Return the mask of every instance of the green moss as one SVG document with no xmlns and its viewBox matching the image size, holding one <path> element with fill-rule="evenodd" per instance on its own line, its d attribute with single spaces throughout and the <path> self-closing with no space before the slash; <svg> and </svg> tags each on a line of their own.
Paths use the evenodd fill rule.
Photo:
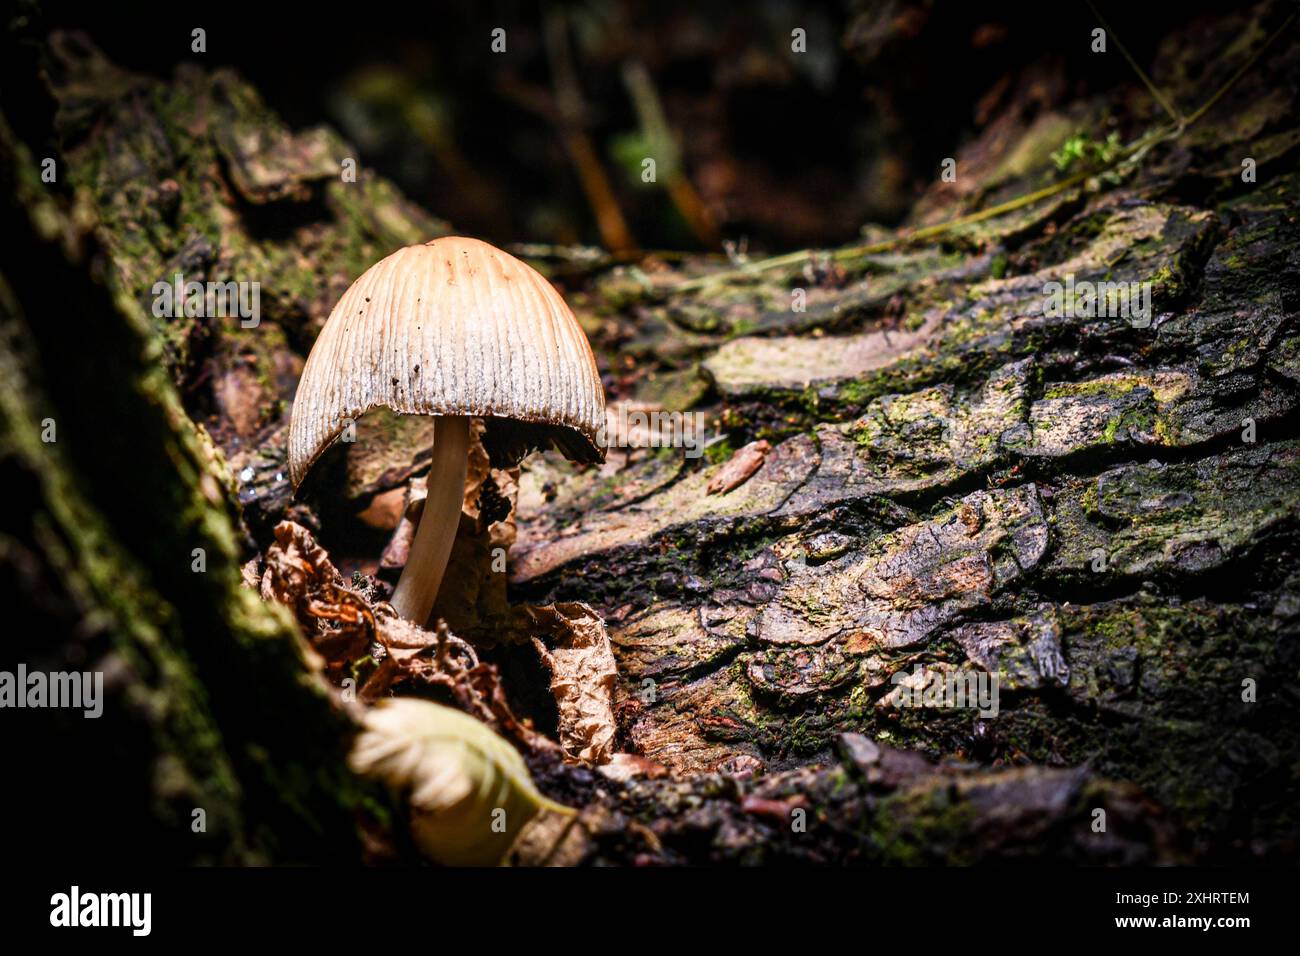
<svg viewBox="0 0 1300 956">
<path fill-rule="evenodd" d="M 1149 387 L 1146 379 L 1141 376 L 1133 376 L 1113 376 L 1089 381 L 1052 384 L 1045 389 L 1043 395 L 1045 399 L 1102 397 L 1109 398 L 1122 398 L 1137 388 Z"/>
<path fill-rule="evenodd" d="M 914 790 L 904 790 L 882 800 L 872 819 L 871 839 L 884 864 L 910 866 L 923 865 L 941 860 L 950 865 L 961 865 L 973 862 L 974 847 L 966 837 L 977 816 L 969 803 L 961 800 L 952 790 L 942 787 L 922 787 Z"/>
<path fill-rule="evenodd" d="M 729 437 L 706 448 L 703 455 L 710 465 L 716 465 L 728 461 L 734 454 L 736 450 Z"/>
</svg>

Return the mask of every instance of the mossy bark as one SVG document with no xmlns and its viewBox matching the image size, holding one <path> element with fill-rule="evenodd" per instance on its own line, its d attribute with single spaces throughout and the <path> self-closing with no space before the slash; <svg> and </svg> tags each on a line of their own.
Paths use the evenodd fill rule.
<svg viewBox="0 0 1300 956">
<path fill-rule="evenodd" d="M 247 546 L 212 443 L 188 418 L 162 362 L 157 337 L 121 284 L 94 228 L 35 175 L 40 166 L 0 118 L 0 163 L 10 236 L 23 255 L 7 263 L 0 278 L 0 448 L 7 498 L 0 544 L 11 594 L 6 663 L 103 671 L 108 676 L 106 714 L 97 720 L 53 716 L 16 741 L 15 766 L 22 766 L 28 813 L 66 811 L 82 824 L 66 837 L 45 833 L 39 839 L 78 858 L 100 858 L 106 852 L 186 862 L 239 863 L 356 860 L 367 792 L 342 765 L 351 725 L 330 702 L 325 685 L 313 676 L 295 626 L 283 610 L 263 603 L 240 583 L 240 556 Z"/>
<path fill-rule="evenodd" d="M 649 762 L 628 784 L 543 764 L 534 768 L 548 793 L 587 809 L 574 860 L 957 862 L 1036 856 L 1101 863 L 1294 855 L 1297 740 L 1296 656 L 1300 357 L 1296 260 L 1297 40 L 1289 34 L 1195 126 L 1118 168 L 1014 213 L 880 253 L 829 250 L 771 269 L 723 270 L 707 258 L 649 270 L 556 251 L 532 260 L 563 285 L 615 386 L 613 399 L 705 413 L 722 440 L 698 461 L 664 449 L 617 449 L 603 471 L 532 459 L 522 473 L 510 570 L 513 599 L 587 601 L 606 615 L 619 667 L 619 744 Z M 373 260 L 448 229 L 363 166 L 355 183 L 340 174 L 355 151 L 327 129 L 292 134 L 235 74 L 183 68 L 165 82 L 122 74 L 81 38 L 60 36 L 23 48 L 47 67 L 36 121 L 4 125 L 0 159 L 25 258 L 3 265 L 3 465 L 21 487 L 24 519 L 5 523 L 5 561 L 31 553 L 30 639 L 69 643 L 78 626 L 126 664 L 123 705 L 141 717 L 152 825 L 177 860 L 358 860 L 357 821 L 372 803 L 342 767 L 349 727 L 308 672 L 292 622 L 239 587 L 239 563 L 268 546 L 273 524 L 290 513 L 312 524 L 341 566 L 364 569 L 384 543 L 357 515 L 420 469 L 424 451 L 392 428 L 373 429 L 359 460 L 329 472 L 332 492 L 292 504 L 284 468 L 285 413 L 302 360 L 336 297 Z M 1049 185 L 1067 174 L 1039 161 L 1102 116 L 1134 139 L 1162 119 L 1140 96 L 1030 104 L 1013 83 L 994 121 L 957 156 L 961 188 L 935 187 L 915 213 L 918 226 Z M 1215 46 L 1224 35 L 1263 39 L 1279 10 L 1268 3 L 1163 43 L 1155 80 L 1190 111 L 1236 69 Z M 920 667 L 997 673 L 1004 691 L 999 716 L 889 706 L 895 675 Z M 153 315 L 151 287 L 178 273 L 197 281 L 261 281 L 261 322 Z M 1046 285 L 1066 279 L 1148 284 L 1150 321 L 1046 310 Z M 773 445 L 759 469 L 734 491 L 706 494 L 731 451 L 761 437 Z M 46 135 L 56 146 L 58 183 L 40 181 Z M 190 836 L 189 809 L 210 807 L 207 840 Z M 45 417 L 57 421 L 58 442 L 38 441 Z M 1257 160 L 1257 180 L 1242 180 L 1244 156 Z M 193 548 L 205 550 L 206 572 L 191 571 Z"/>
</svg>

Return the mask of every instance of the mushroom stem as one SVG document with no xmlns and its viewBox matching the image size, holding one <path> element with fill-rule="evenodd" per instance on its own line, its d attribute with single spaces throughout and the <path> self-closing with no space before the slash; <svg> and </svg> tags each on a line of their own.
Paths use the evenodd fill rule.
<svg viewBox="0 0 1300 956">
<path fill-rule="evenodd" d="M 469 437 L 469 418 L 465 416 L 436 416 L 428 492 L 416 534 L 412 543 L 408 559 L 391 600 L 392 607 L 403 617 L 425 627 L 434 605 L 458 528 L 464 495 Z"/>
</svg>

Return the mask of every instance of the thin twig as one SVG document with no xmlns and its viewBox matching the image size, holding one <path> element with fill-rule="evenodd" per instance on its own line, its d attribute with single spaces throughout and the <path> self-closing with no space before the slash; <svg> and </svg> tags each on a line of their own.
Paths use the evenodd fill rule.
<svg viewBox="0 0 1300 956">
<path fill-rule="evenodd" d="M 1171 127 L 1152 130 L 1121 148 L 1109 161 L 1097 168 L 1077 174 L 1057 183 L 982 210 L 870 244 L 840 248 L 829 252 L 834 261 L 850 260 L 891 250 L 907 243 L 941 235 L 953 229 L 1011 212 L 1063 192 L 1128 161 L 1139 158 L 1156 143 L 1177 138 L 1206 115 L 1220 99 L 1229 92 L 1296 20 L 1300 10 L 1295 10 L 1216 92 L 1195 111 Z M 662 290 L 665 294 L 697 291 L 715 284 L 754 277 L 768 271 L 809 261 L 815 256 L 828 254 L 823 250 L 804 249 L 751 263 L 744 268 L 715 273 L 687 281 Z"/>
<path fill-rule="evenodd" d="M 1146 144 L 1140 140 L 1120 151 L 1112 161 L 1105 166 L 1074 175 L 1065 180 L 996 205 L 937 224 L 907 232 L 889 239 L 861 245 L 844 247 L 828 251 L 805 249 L 758 261 L 744 268 L 705 276 L 674 286 L 672 292 L 694 291 L 714 283 L 758 274 L 777 268 L 799 264 L 817 255 L 828 255 L 835 261 L 849 260 L 888 251 L 905 243 L 926 239 L 965 225 L 973 224 L 1011 212 L 1067 190 L 1107 170 Z"/>
<path fill-rule="evenodd" d="M 1185 119 L 1171 101 L 1167 99 L 1129 52 L 1118 35 L 1102 15 L 1092 0 L 1087 0 L 1087 5 L 1109 37 L 1113 40 L 1123 56 L 1157 102 L 1170 116 L 1179 127 L 1183 127 L 1186 123 Z"/>
<path fill-rule="evenodd" d="M 546 16 L 544 25 L 546 46 L 552 72 L 555 91 L 555 102 L 562 139 L 596 219 L 604 243 L 614 254 L 625 254 L 637 251 L 637 246 L 617 201 L 614 191 L 585 128 L 585 106 L 570 53 L 567 22 L 561 10 L 550 10 Z"/>
<path fill-rule="evenodd" d="M 663 109 L 661 101 L 649 72 L 642 62 L 635 61 L 624 65 L 623 77 L 647 143 L 657 153 L 670 198 L 698 239 L 707 247 L 716 249 L 721 243 L 721 237 L 711 215 L 686 174 L 680 151 Z"/>
<path fill-rule="evenodd" d="M 1250 56 L 1245 62 L 1217 92 L 1198 109 L 1187 118 L 1186 126 L 1192 125 L 1205 115 L 1258 61 L 1266 50 L 1293 24 L 1300 13 L 1300 8 L 1293 11 L 1255 53 Z"/>
</svg>

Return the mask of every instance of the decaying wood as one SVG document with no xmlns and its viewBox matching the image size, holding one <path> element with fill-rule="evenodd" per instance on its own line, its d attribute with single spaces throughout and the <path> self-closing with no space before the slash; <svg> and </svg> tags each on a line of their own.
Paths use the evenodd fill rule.
<svg viewBox="0 0 1300 956">
<path fill-rule="evenodd" d="M 301 501 L 291 500 L 285 465 L 285 409 L 306 349 L 338 296 L 365 267 L 396 247 L 448 232 L 375 174 L 344 184 L 336 172 L 346 146 L 329 130 L 289 132 L 237 75 L 183 68 L 167 82 L 125 75 L 82 40 L 59 38 L 51 84 L 68 183 L 56 192 L 37 182 L 32 151 L 8 125 L 0 127 L 6 201 L 22 214 L 59 308 L 22 275 L 5 273 L 3 363 L 35 384 L 3 389 L 4 460 L 43 480 L 29 487 L 30 507 L 66 533 L 100 524 L 99 541 L 152 539 L 94 565 L 91 539 L 73 539 L 67 591 L 106 615 L 116 648 L 149 675 L 146 648 L 165 648 L 181 669 L 158 666 L 151 688 L 219 730 L 232 752 L 181 746 L 192 725 L 162 721 L 156 742 L 213 787 L 243 843 L 216 858 L 306 857 L 307 840 L 271 839 L 251 821 L 315 798 L 336 825 L 358 806 L 339 755 L 347 724 L 301 677 L 311 670 L 288 619 L 240 587 L 240 565 L 253 558 L 267 596 L 287 604 L 337 684 L 377 642 L 388 654 L 368 675 L 372 695 L 423 679 L 521 743 L 543 792 L 584 812 L 562 840 L 525 840 L 521 862 L 965 862 L 1025 858 L 1134 863 L 1293 855 L 1300 743 L 1293 640 L 1300 609 L 1297 550 L 1300 510 L 1300 288 L 1296 109 L 1300 39 L 1289 35 L 1184 136 L 1047 201 L 892 252 L 712 280 L 715 263 L 635 270 L 598 262 L 565 290 L 605 367 L 629 358 L 643 370 L 610 398 L 644 408 L 705 412 L 713 441 L 702 460 L 656 448 L 616 448 L 599 468 L 533 456 L 516 472 L 473 461 L 449 599 L 437 609 L 465 645 L 426 631 L 394 637 L 370 609 L 386 596 L 392 569 L 379 563 L 428 456 L 417 424 L 378 417 L 327 456 Z M 1028 98 L 1009 93 L 957 158 L 961 189 L 935 187 L 917 210 L 918 225 L 1052 183 L 1051 151 L 1108 115 L 1137 131 L 1159 121 L 1159 106 L 1132 97 L 1074 103 L 1050 83 Z M 130 360 L 123 408 L 147 412 L 135 469 L 157 468 L 146 501 L 71 429 L 104 425 L 71 399 L 53 352 L 73 314 L 97 316 L 96 352 Z M 604 623 L 612 656 L 594 669 L 609 695 L 565 708 L 505 681 L 521 666 L 511 607 L 582 603 Z M 1262 35 L 1274 9 L 1268 3 L 1164 40 L 1153 78 L 1177 103 L 1201 103 L 1236 67 L 1218 46 L 1228 37 Z M 150 316 L 150 287 L 179 270 L 195 280 L 263 282 L 261 323 Z M 1044 288 L 1068 280 L 1150 284 L 1150 322 L 1049 312 Z M 900 680 L 964 669 L 999 678 L 998 716 L 958 708 L 897 707 Z M 270 734 L 223 697 L 221 682 L 256 661 L 266 700 L 297 699 L 313 717 Z M 307 738 L 338 791 L 275 797 L 278 774 L 250 753 L 267 742 L 288 767 Z M 201 584 L 170 567 L 162 544 L 212 548 Z M 70 451 L 21 438 L 53 407 Z M 125 605 L 112 592 L 144 572 L 154 582 Z M 542 728 L 553 728 L 564 749 L 607 772 L 570 767 Z M 557 682 L 563 649 L 542 639 Z M 33 531 L 24 541 L 62 573 Z M 1244 156 L 1257 161 L 1258 181 L 1242 181 Z"/>
</svg>

